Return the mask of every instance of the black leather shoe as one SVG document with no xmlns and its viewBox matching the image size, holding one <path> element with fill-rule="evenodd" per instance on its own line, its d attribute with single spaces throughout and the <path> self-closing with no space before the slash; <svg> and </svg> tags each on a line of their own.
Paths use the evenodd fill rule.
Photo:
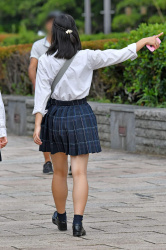
<svg viewBox="0 0 166 250">
<path fill-rule="evenodd" d="M 52 163 L 49 161 L 47 162 L 43 165 L 43 173 L 46 174 L 53 174 L 53 172 Z"/>
<path fill-rule="evenodd" d="M 52 220 L 53 224 L 57 225 L 59 230 L 62 231 L 66 231 L 67 229 L 67 221 L 60 221 L 58 218 L 58 216 L 57 211 L 55 212 L 54 213 L 52 217 Z"/>
<path fill-rule="evenodd" d="M 73 236 L 78 237 L 86 235 L 86 231 L 84 230 L 83 226 L 79 224 L 75 224 L 74 226 L 73 224 Z"/>
<path fill-rule="evenodd" d="M 68 175 L 72 175 L 72 171 L 71 166 L 69 168 Z"/>
</svg>

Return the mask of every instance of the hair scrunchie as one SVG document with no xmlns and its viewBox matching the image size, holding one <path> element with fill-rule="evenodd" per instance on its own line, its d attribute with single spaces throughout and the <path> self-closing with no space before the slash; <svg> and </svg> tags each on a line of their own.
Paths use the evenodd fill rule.
<svg viewBox="0 0 166 250">
<path fill-rule="evenodd" d="M 64 27 L 57 25 L 59 24 L 54 23 L 55 27 L 60 30 L 64 31 L 66 34 L 70 36 L 70 41 L 73 43 L 75 43 L 75 36 L 73 34 L 73 30 L 64 28 Z"/>
</svg>

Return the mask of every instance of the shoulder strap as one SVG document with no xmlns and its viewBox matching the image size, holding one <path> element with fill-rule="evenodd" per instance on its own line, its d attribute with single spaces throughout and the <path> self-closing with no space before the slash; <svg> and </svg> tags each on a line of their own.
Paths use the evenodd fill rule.
<svg viewBox="0 0 166 250">
<path fill-rule="evenodd" d="M 63 76 L 71 64 L 72 62 L 75 57 L 74 55 L 71 59 L 66 60 L 64 64 L 61 69 L 60 69 L 53 82 L 51 88 L 51 94 L 53 93 L 56 86 Z"/>
</svg>

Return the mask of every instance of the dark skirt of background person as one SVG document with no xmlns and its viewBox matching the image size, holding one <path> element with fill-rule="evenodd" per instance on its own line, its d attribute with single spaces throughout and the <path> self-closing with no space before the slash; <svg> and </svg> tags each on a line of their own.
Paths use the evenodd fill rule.
<svg viewBox="0 0 166 250">
<path fill-rule="evenodd" d="M 0 153 L 0 161 L 2 161 L 1 152 Z"/>
<path fill-rule="evenodd" d="M 46 115 L 44 117 L 42 121 L 41 128 L 41 138 L 42 144 L 39 149 L 40 151 L 45 152 L 51 152 L 52 155 L 59 152 L 63 152 L 67 155 L 71 155 L 74 156 L 84 154 L 101 152 L 101 148 L 98 134 L 97 123 L 96 118 L 89 104 L 87 102 L 85 97 L 84 99 L 71 101 L 58 101 L 51 98 L 51 104 Z"/>
</svg>

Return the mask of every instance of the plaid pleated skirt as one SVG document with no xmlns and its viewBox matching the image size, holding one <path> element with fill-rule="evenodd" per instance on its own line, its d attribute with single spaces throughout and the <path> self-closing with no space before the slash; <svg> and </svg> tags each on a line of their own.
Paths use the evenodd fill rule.
<svg viewBox="0 0 166 250">
<path fill-rule="evenodd" d="M 59 101 L 51 99 L 47 114 L 43 117 L 41 128 L 41 137 L 42 144 L 39 149 L 40 151 L 45 152 L 49 152 L 53 154 L 60 152 L 63 152 L 67 155 L 75 156 L 83 154 L 94 153 L 101 152 L 101 148 L 98 134 L 97 123 L 96 118 L 89 104 L 87 102 L 85 97 L 84 99 L 71 101 Z"/>
</svg>

